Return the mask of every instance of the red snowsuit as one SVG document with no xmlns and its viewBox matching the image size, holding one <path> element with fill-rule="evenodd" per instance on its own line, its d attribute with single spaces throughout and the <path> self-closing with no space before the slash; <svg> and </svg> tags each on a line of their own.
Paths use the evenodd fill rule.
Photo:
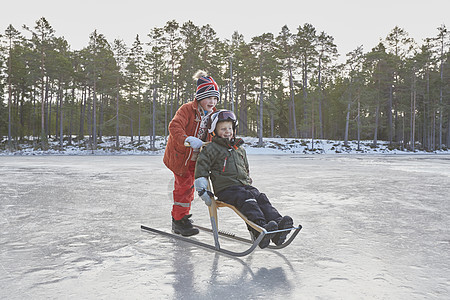
<svg viewBox="0 0 450 300">
<path fill-rule="evenodd" d="M 175 220 L 179 220 L 189 214 L 191 203 L 194 198 L 194 190 L 193 185 L 194 181 L 195 161 L 191 160 L 193 151 L 192 148 L 188 148 L 184 144 L 185 139 L 189 136 L 197 137 L 198 131 L 200 126 L 201 118 L 198 101 L 194 100 L 181 106 L 176 113 L 169 125 L 169 136 L 163 160 L 164 164 L 174 173 L 175 178 L 173 196 L 174 202 L 172 210 L 172 216 Z M 208 133 L 207 140 L 209 141 L 212 139 Z"/>
</svg>

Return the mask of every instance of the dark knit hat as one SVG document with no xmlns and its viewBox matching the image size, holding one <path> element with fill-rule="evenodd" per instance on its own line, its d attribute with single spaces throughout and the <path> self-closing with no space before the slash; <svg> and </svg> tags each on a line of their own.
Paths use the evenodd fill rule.
<svg viewBox="0 0 450 300">
<path fill-rule="evenodd" d="M 193 78 L 197 80 L 197 89 L 195 94 L 195 98 L 198 102 L 206 98 L 210 97 L 214 97 L 214 96 L 220 99 L 220 95 L 219 88 L 217 84 L 214 79 L 210 76 L 207 76 L 207 73 L 203 71 L 198 71 L 194 76 Z"/>
</svg>

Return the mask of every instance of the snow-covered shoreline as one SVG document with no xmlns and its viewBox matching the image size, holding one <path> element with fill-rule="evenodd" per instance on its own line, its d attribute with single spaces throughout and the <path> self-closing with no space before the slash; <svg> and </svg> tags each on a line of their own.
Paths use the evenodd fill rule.
<svg viewBox="0 0 450 300">
<path fill-rule="evenodd" d="M 270 154 L 274 155 L 291 154 L 450 154 L 449 149 L 431 151 L 417 150 L 413 152 L 407 149 L 402 149 L 390 147 L 388 142 L 384 141 L 378 141 L 377 147 L 373 147 L 373 141 L 369 140 L 360 141 L 359 151 L 357 141 L 349 141 L 348 146 L 345 146 L 343 141 L 327 140 L 314 140 L 314 148 L 311 139 L 277 138 L 263 138 L 264 146 L 258 148 L 258 138 L 254 137 L 244 137 L 245 144 L 244 145 L 248 155 L 253 155 Z M 120 149 L 115 148 L 115 137 L 105 137 L 101 143 L 98 143 L 97 150 L 92 150 L 86 139 L 81 143 L 75 142 L 69 145 L 65 139 L 63 149 L 59 151 L 59 140 L 53 140 L 49 141 L 49 150 L 34 149 L 33 142 L 26 143 L 18 145 L 18 150 L 12 152 L 5 150 L 7 142 L 5 139 L 1 142 L 0 156 L 23 155 L 102 155 L 163 155 L 166 143 L 164 137 L 157 137 L 155 144 L 155 149 L 152 149 L 148 136 L 142 137 L 139 143 L 136 136 L 131 143 L 131 137 L 125 136 L 120 136 Z"/>
</svg>

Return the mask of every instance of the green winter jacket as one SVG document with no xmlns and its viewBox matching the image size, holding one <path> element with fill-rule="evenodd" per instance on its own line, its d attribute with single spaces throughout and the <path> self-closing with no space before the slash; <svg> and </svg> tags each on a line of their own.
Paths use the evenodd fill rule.
<svg viewBox="0 0 450 300">
<path fill-rule="evenodd" d="M 228 187 L 239 185 L 251 185 L 251 180 L 249 176 L 249 167 L 245 150 L 240 147 L 243 143 L 243 139 L 237 139 L 233 144 L 227 139 L 217 137 L 213 137 L 212 142 L 204 147 L 201 151 L 197 159 L 195 171 L 195 178 L 204 177 L 210 177 L 213 185 L 214 193 L 218 193 Z"/>
</svg>

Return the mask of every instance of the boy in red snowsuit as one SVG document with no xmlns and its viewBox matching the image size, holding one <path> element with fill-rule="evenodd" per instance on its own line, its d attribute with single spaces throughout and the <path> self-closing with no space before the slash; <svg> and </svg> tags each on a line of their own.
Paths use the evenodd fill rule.
<svg viewBox="0 0 450 300">
<path fill-rule="evenodd" d="M 186 236 L 194 235 L 198 233 L 198 229 L 192 226 L 189 213 L 191 204 L 194 197 L 194 189 L 193 189 L 195 165 L 199 150 L 203 142 L 210 140 L 210 136 L 207 130 L 207 124 L 209 115 L 217 110 L 215 107 L 220 97 L 219 89 L 217 84 L 212 77 L 208 76 L 205 71 L 199 71 L 193 76 L 197 83 L 197 87 L 194 100 L 181 106 L 176 113 L 169 125 L 169 136 L 163 160 L 164 164 L 174 173 L 175 180 L 174 184 L 173 197 L 174 202 L 172 210 L 172 229 L 174 233 Z M 190 144 L 189 148 L 185 146 L 185 142 Z"/>
</svg>

